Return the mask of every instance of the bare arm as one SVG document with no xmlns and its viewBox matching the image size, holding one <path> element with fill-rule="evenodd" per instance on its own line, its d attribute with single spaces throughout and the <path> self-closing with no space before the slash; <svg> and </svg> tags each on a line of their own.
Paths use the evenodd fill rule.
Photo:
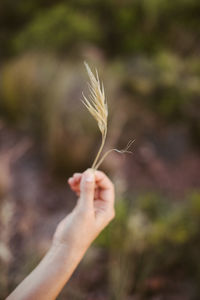
<svg viewBox="0 0 200 300">
<path fill-rule="evenodd" d="M 79 197 L 77 204 L 73 211 L 58 224 L 53 240 L 52 245 L 48 252 L 36 268 L 22 282 L 12 293 L 6 300 L 50 300 L 56 298 L 70 277 L 92 242 L 114 217 L 114 189 L 113 185 L 106 175 L 102 172 L 89 169 L 82 174 L 78 173 L 68 180 L 72 189 L 76 192 Z"/>
</svg>

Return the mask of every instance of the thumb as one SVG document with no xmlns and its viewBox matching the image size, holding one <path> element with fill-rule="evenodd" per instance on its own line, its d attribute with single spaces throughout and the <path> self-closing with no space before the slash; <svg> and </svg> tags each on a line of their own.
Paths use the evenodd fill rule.
<svg viewBox="0 0 200 300">
<path fill-rule="evenodd" d="M 94 171 L 91 169 L 87 169 L 83 174 L 81 179 L 80 188 L 80 203 L 81 201 L 83 205 L 87 205 L 87 204 L 91 205 L 93 203 L 95 187 L 95 180 Z"/>
</svg>

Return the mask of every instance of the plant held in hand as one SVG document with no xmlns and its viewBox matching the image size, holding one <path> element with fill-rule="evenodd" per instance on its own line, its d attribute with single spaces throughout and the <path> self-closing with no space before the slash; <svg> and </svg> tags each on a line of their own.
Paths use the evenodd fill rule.
<svg viewBox="0 0 200 300">
<path fill-rule="evenodd" d="M 115 151 L 119 153 L 132 153 L 132 152 L 128 150 L 131 146 L 133 144 L 134 140 L 129 141 L 125 149 L 120 150 L 116 149 L 111 149 L 109 150 L 100 158 L 105 142 L 107 134 L 107 128 L 108 110 L 107 101 L 106 103 L 104 88 L 103 83 L 100 83 L 100 82 L 97 70 L 96 71 L 96 76 L 93 74 L 90 68 L 86 62 L 84 62 L 90 81 L 90 83 L 88 83 L 90 94 L 88 98 L 87 99 L 83 93 L 83 98 L 82 102 L 87 108 L 91 114 L 96 120 L 98 124 L 98 126 L 101 132 L 102 138 L 101 145 L 92 165 L 92 169 L 93 169 L 97 170 L 100 165 L 106 157 L 107 155 L 113 151 Z"/>
</svg>

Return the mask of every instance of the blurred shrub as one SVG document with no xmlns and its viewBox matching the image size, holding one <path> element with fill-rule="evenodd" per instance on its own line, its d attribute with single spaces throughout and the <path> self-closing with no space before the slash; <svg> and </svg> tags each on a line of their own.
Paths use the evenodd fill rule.
<svg viewBox="0 0 200 300">
<path fill-rule="evenodd" d="M 1 100 L 0 105 L 0 115 L 9 122 L 14 124 L 15 127 L 31 135 L 37 142 L 45 158 L 53 168 L 58 170 L 61 175 L 64 170 L 66 177 L 66 172 L 71 172 L 71 168 L 81 169 L 91 164 L 93 158 L 90 153 L 94 153 L 99 144 L 99 134 L 97 126 L 81 102 L 82 94 L 83 89 L 87 94 L 87 76 L 82 63 L 70 63 L 63 59 L 59 59 L 54 56 L 30 53 L 21 56 L 4 65 L 1 72 L 0 95 Z M 115 81 L 111 80 L 109 89 L 113 93 L 119 80 L 115 76 Z M 104 72 L 104 78 L 109 77 L 109 70 Z M 120 119 L 117 126 L 120 127 Z"/>
<path fill-rule="evenodd" d="M 116 299 L 124 299 L 129 295 L 139 292 L 144 295 L 149 293 L 156 294 L 161 289 L 167 291 L 172 288 L 172 282 L 167 279 L 168 275 L 175 283 L 185 281 L 192 285 L 193 291 L 190 297 L 194 297 L 198 295 L 199 291 L 200 277 L 200 265 L 198 255 L 200 248 L 199 238 L 200 230 L 200 192 L 194 192 L 187 197 L 184 202 L 178 203 L 173 203 L 168 201 L 161 196 L 153 194 L 149 194 L 139 195 L 131 206 L 123 199 L 117 202 L 116 207 L 117 215 L 110 227 L 105 230 L 96 241 L 96 245 L 106 248 L 110 254 L 109 258 L 110 262 L 109 268 L 110 284 L 110 288 Z M 159 283 L 155 286 L 150 284 L 155 279 Z"/>
<path fill-rule="evenodd" d="M 200 5 L 198 0 L 174 0 L 173 2 L 165 0 L 143 0 L 127 1 L 87 0 L 70 1 L 60 0 L 56 3 L 49 0 L 44 2 L 39 0 L 35 1 L 31 0 L 23 1 L 14 4 L 6 0 L 2 0 L 0 6 L 0 18 L 1 22 L 0 31 L 0 37 L 2 41 L 3 48 L 1 49 L 4 56 L 15 54 L 17 51 L 36 47 L 40 49 L 53 49 L 58 52 L 68 51 L 79 46 L 78 52 L 85 43 L 91 43 L 101 48 L 105 53 L 111 57 L 126 56 L 132 56 L 133 53 L 138 53 L 155 54 L 162 50 L 173 51 L 178 54 L 187 55 L 192 53 L 196 55 L 199 46 L 198 39 L 200 24 L 199 16 L 200 10 Z"/>
<path fill-rule="evenodd" d="M 88 152 L 92 147 L 91 142 L 95 141 L 89 137 L 90 133 L 94 136 L 97 132 L 92 126 L 96 126 L 88 116 L 86 110 L 80 104 L 81 90 L 86 85 L 81 74 L 76 65 L 72 66 L 66 63 L 56 60 L 52 57 L 39 55 L 30 54 L 21 57 L 11 62 L 5 66 L 2 72 L 1 91 L 1 109 L 3 116 L 21 130 L 30 133 L 38 141 L 42 148 L 46 158 L 54 168 L 63 168 L 69 171 L 71 165 L 80 167 L 93 158 L 88 156 Z"/>
<path fill-rule="evenodd" d="M 86 74 L 83 75 L 84 67 L 78 63 L 70 63 L 66 60 L 57 58 L 52 55 L 31 53 L 23 55 L 4 64 L 1 72 L 0 95 L 0 115 L 13 122 L 15 126 L 31 133 L 37 140 L 41 146 L 45 157 L 55 169 L 71 171 L 71 167 L 83 168 L 92 162 L 92 158 L 88 153 L 98 147 L 98 131 L 94 122 L 80 102 L 82 90 L 86 90 Z M 199 105 L 200 87 L 198 62 L 195 63 L 196 59 L 189 59 L 182 61 L 173 55 L 166 53 L 150 59 L 143 57 L 136 57 L 127 66 L 125 62 L 104 65 L 103 81 L 106 85 L 106 78 L 109 82 L 106 87 L 106 94 L 109 99 L 110 114 L 109 118 L 115 117 L 114 128 L 110 127 L 110 135 L 114 130 L 120 132 L 124 123 L 120 116 L 120 110 L 126 115 L 125 120 L 126 128 L 123 132 L 124 144 L 130 137 L 137 118 L 143 121 L 144 108 L 149 114 L 153 114 L 168 122 L 181 122 L 195 140 L 199 141 L 200 132 L 199 121 L 199 110 L 195 109 Z M 136 102 L 141 109 L 135 109 Z M 137 128 L 144 126 L 137 123 Z M 126 98 L 124 102 L 124 94 Z"/>
<path fill-rule="evenodd" d="M 78 46 L 83 42 L 89 40 L 94 43 L 98 42 L 100 33 L 94 18 L 65 4 L 59 4 L 59 5 L 45 10 L 38 13 L 36 17 L 26 26 L 14 40 L 14 47 L 19 51 L 26 49 L 41 49 L 52 50 L 56 49 L 62 52 L 70 49 L 73 44 L 73 47 Z"/>
<path fill-rule="evenodd" d="M 198 143 L 200 135 L 200 130 L 199 123 L 200 113 L 196 108 L 200 103 L 200 89 L 199 68 L 200 66 L 198 58 L 193 57 L 183 60 L 171 53 L 165 52 L 160 52 L 158 55 L 151 59 L 141 56 L 132 59 L 131 64 L 127 67 L 127 71 L 124 80 L 124 88 L 133 99 L 138 100 L 139 105 L 152 112 L 162 120 L 169 124 L 178 123 L 182 123 L 188 130 L 193 140 Z"/>
</svg>

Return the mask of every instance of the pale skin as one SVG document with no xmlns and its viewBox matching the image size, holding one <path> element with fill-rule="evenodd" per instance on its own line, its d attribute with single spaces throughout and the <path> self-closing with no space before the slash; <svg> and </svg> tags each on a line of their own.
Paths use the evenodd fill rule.
<svg viewBox="0 0 200 300">
<path fill-rule="evenodd" d="M 115 217 L 114 202 L 114 188 L 113 184 L 107 176 L 102 172 L 89 169 L 82 173 L 76 173 L 69 178 L 68 182 L 72 190 L 77 194 L 78 198 L 77 204 L 73 211 L 64 218 L 58 225 L 55 232 L 50 249 L 39 264 L 6 299 L 9 300 L 51 300 L 56 298 L 69 279 L 90 245 L 99 234 L 110 222 Z"/>
</svg>

